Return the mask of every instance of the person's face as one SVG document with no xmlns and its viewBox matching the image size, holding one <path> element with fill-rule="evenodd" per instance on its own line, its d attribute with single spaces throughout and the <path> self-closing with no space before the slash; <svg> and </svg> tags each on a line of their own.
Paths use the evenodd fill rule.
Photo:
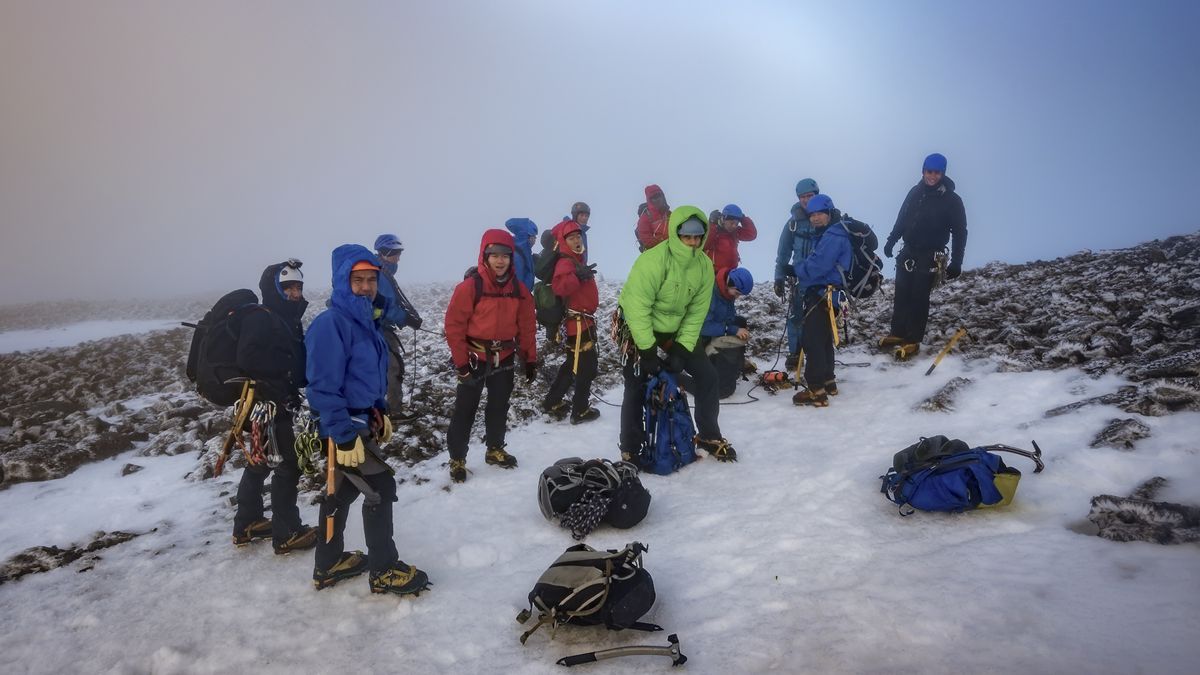
<svg viewBox="0 0 1200 675">
<path fill-rule="evenodd" d="M 807 192 L 799 195 L 799 202 L 802 208 L 807 209 L 807 206 L 810 199 L 818 193 L 812 192 Z"/>
<path fill-rule="evenodd" d="M 829 211 L 821 211 L 809 214 L 809 222 L 815 227 L 823 227 L 828 225 L 831 217 Z"/>
<path fill-rule="evenodd" d="M 731 298 L 736 299 L 742 295 L 740 291 L 735 287 L 730 285 L 726 287 Z"/>
<path fill-rule="evenodd" d="M 403 249 L 385 249 L 378 252 L 379 257 L 385 262 L 392 264 L 397 263 Z"/>
<path fill-rule="evenodd" d="M 565 241 L 572 251 L 580 254 L 583 250 L 583 242 L 581 232 L 572 232 L 565 237 Z"/>
<path fill-rule="evenodd" d="M 303 300 L 303 282 L 293 281 L 282 283 L 281 286 L 285 299 L 289 301 L 298 301 Z"/>
<path fill-rule="evenodd" d="M 377 293 L 378 287 L 378 272 L 374 270 L 359 270 L 351 272 L 349 280 L 351 291 L 355 296 L 366 297 L 373 301 Z"/>
<path fill-rule="evenodd" d="M 738 219 L 726 216 L 723 216 L 721 225 L 723 229 L 728 232 L 734 232 L 740 223 Z"/>
<path fill-rule="evenodd" d="M 528 242 L 530 246 L 532 246 L 536 245 L 537 241 L 537 235 L 530 235 L 528 238 Z"/>
<path fill-rule="evenodd" d="M 944 173 L 940 171 L 927 169 L 923 171 L 923 181 L 927 186 L 932 187 L 938 184 L 942 180 Z"/>
<path fill-rule="evenodd" d="M 575 220 L 578 224 L 582 226 L 587 224 L 590 217 L 590 212 L 581 212 L 576 215 Z"/>
<path fill-rule="evenodd" d="M 491 253 L 487 255 L 486 261 L 487 265 L 494 275 L 498 277 L 504 276 L 508 271 L 511 264 L 511 254 L 507 253 Z"/>
<path fill-rule="evenodd" d="M 655 209 L 661 213 L 667 209 L 667 202 L 663 193 L 657 193 L 650 197 L 650 203 Z"/>
<path fill-rule="evenodd" d="M 688 235 L 680 234 L 678 239 L 687 246 L 694 249 L 698 248 L 701 244 L 703 239 L 703 235 Z"/>
</svg>

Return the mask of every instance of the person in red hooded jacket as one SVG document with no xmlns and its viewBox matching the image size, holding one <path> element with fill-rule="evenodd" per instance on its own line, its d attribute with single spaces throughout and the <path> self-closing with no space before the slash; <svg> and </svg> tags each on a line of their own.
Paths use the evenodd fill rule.
<svg viewBox="0 0 1200 675">
<path fill-rule="evenodd" d="M 567 337 L 561 344 L 567 352 L 567 358 L 560 367 L 543 403 L 543 410 L 557 419 L 566 418 L 569 409 L 571 424 L 577 424 L 592 421 L 600 416 L 600 412 L 589 405 L 592 382 L 597 372 L 598 364 L 594 315 L 599 305 L 598 289 L 594 277 L 595 264 L 588 265 L 582 229 L 576 221 L 565 220 L 553 229 L 558 243 L 559 258 L 556 263 L 551 285 L 556 295 L 562 298 L 566 312 L 563 324 Z M 574 381 L 575 389 L 570 405 L 562 398 Z"/>
<path fill-rule="evenodd" d="M 644 210 L 639 209 L 639 217 L 636 229 L 636 236 L 639 243 L 639 251 L 645 251 L 668 239 L 667 223 L 671 212 L 662 189 L 658 185 L 652 184 L 645 187 L 646 202 Z"/>
<path fill-rule="evenodd" d="M 514 239 L 505 230 L 489 229 L 483 234 L 479 250 L 478 264 L 455 289 L 448 305 L 444 323 L 445 334 L 459 382 L 447 436 L 452 481 L 460 483 L 466 480 L 465 462 L 470 434 L 485 385 L 488 391 L 485 419 L 486 463 L 504 468 L 516 468 L 517 459 L 504 450 L 507 416 L 518 354 L 523 362 L 526 381 L 531 383 L 536 378 L 537 368 L 535 308 L 531 292 L 515 277 L 512 262 Z"/>
<path fill-rule="evenodd" d="M 746 216 L 737 204 L 728 204 L 720 212 L 720 220 L 716 228 L 710 228 L 710 233 L 705 243 L 704 251 L 714 263 L 714 269 L 732 269 L 739 266 L 740 258 L 738 243 L 752 241 L 757 238 L 757 231 L 753 220 Z"/>
</svg>

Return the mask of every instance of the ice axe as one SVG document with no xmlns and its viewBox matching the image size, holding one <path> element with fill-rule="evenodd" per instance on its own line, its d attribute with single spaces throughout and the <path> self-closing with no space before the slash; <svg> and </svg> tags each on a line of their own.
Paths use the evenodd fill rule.
<svg viewBox="0 0 1200 675">
<path fill-rule="evenodd" d="M 925 373 L 925 376 L 930 375 L 957 342 L 961 337 L 967 336 L 967 332 L 965 328 L 959 327 L 935 359 L 933 363 Z"/>
<path fill-rule="evenodd" d="M 220 476 L 234 444 L 238 441 L 253 406 L 256 383 L 252 378 L 238 377 L 226 380 L 225 384 L 242 382 L 242 391 L 235 408 L 234 423 L 224 441 L 219 455 L 214 466 L 214 477 Z"/>
<path fill-rule="evenodd" d="M 677 634 L 672 634 L 667 637 L 669 645 L 664 647 L 645 645 L 639 645 L 615 648 L 585 653 L 564 657 L 558 660 L 557 664 L 569 667 L 585 663 L 589 663 L 612 658 L 637 655 L 666 656 L 671 657 L 673 666 L 683 665 L 687 661 L 687 657 L 681 653 L 679 642 Z"/>
</svg>

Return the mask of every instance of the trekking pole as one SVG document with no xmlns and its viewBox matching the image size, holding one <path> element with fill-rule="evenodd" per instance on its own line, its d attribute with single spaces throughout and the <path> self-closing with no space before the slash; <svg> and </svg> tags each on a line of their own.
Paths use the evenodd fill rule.
<svg viewBox="0 0 1200 675">
<path fill-rule="evenodd" d="M 671 657 L 673 666 L 683 665 L 687 661 L 687 657 L 681 653 L 677 634 L 672 634 L 667 637 L 669 645 L 665 647 L 642 645 L 613 648 L 569 656 L 559 659 L 556 663 L 566 667 L 618 657 L 642 655 L 659 655 Z"/>
<path fill-rule="evenodd" d="M 327 508 L 329 509 L 326 521 L 325 543 L 330 543 L 334 535 L 336 513 L 335 488 L 335 469 L 336 461 L 334 438 L 328 437 L 327 442 L 326 500 L 328 500 Z"/>
<path fill-rule="evenodd" d="M 961 337 L 968 335 L 966 329 L 960 327 L 953 335 L 935 359 L 933 363 L 925 373 L 925 376 L 930 375 Z"/>
<path fill-rule="evenodd" d="M 222 474 L 224 465 L 227 460 L 234 445 L 240 437 L 246 421 L 249 417 L 253 406 L 255 390 L 255 380 L 248 378 L 234 378 L 226 381 L 227 384 L 238 381 L 242 382 L 242 392 L 235 406 L 234 421 L 232 426 L 224 441 L 219 455 L 214 465 L 214 478 Z"/>
</svg>

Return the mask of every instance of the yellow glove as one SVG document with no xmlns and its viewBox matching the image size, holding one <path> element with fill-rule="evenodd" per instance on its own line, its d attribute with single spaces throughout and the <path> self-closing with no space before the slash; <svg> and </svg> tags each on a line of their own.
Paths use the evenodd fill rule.
<svg viewBox="0 0 1200 675">
<path fill-rule="evenodd" d="M 390 418 L 386 415 L 381 415 L 381 424 L 377 432 L 377 439 L 380 444 L 387 444 L 393 436 L 393 426 Z"/>
<path fill-rule="evenodd" d="M 357 467 L 365 461 L 365 449 L 361 437 L 357 437 L 351 442 L 341 443 L 337 444 L 336 457 L 337 464 L 351 468 Z"/>
</svg>

